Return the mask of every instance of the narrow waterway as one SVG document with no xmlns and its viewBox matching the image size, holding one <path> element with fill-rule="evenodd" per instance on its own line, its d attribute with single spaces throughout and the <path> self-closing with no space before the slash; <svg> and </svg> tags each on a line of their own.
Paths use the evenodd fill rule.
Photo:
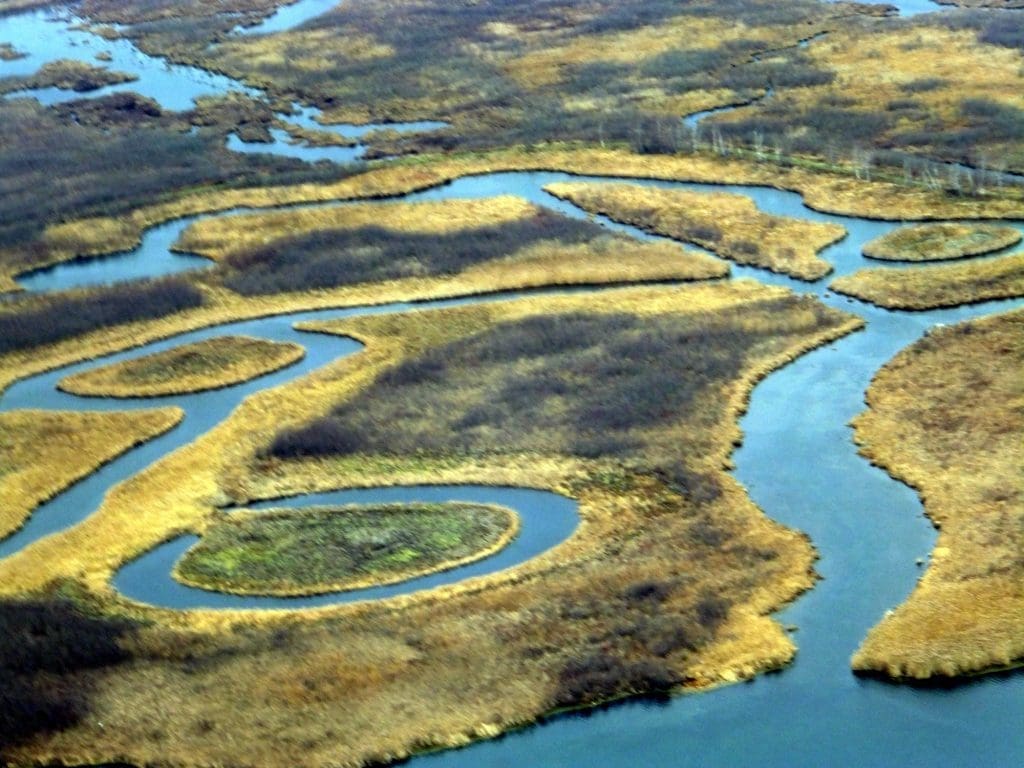
<svg viewBox="0 0 1024 768">
<path fill-rule="evenodd" d="M 898 686 L 852 676 L 847 661 L 867 630 L 909 593 L 920 571 L 914 560 L 929 553 L 935 536 L 914 493 L 856 455 L 847 422 L 863 408 L 863 392 L 879 367 L 929 328 L 1024 305 L 1022 301 L 994 302 L 949 310 L 911 313 L 889 312 L 831 294 L 826 279 L 812 285 L 755 269 L 733 266 L 733 274 L 789 287 L 867 319 L 866 329 L 810 353 L 768 377 L 755 390 L 742 425 L 745 441 L 735 455 L 736 476 L 770 517 L 809 534 L 822 556 L 817 566 L 824 580 L 778 617 L 797 627 L 798 661 L 783 672 L 702 695 L 681 697 L 662 704 L 630 702 L 581 716 L 562 717 L 498 740 L 414 760 L 420 766 L 647 766 L 948 765 L 1021 766 L 1024 757 L 1024 674 L 990 676 L 946 689 Z M 31 407 L 90 410 L 150 407 L 157 402 L 75 398 L 54 390 L 63 375 L 218 335 L 246 333 L 268 339 L 296 341 L 308 350 L 298 365 L 226 390 L 159 400 L 183 406 L 188 414 L 182 426 L 115 461 L 37 511 L 26 528 L 0 544 L 0 558 L 90 515 L 110 487 L 216 426 L 248 394 L 289 381 L 359 348 L 351 340 L 294 331 L 295 321 L 415 309 L 406 305 L 328 311 L 242 322 L 195 332 L 18 382 L 0 397 L 0 410 Z M 191 540 L 186 537 L 157 549 L 121 570 L 114 584 L 127 595 L 167 607 L 281 607 L 259 599 L 228 597 L 180 587 L 168 577 L 171 566 Z M 80 283 L 80 275 L 92 270 L 96 282 L 155 274 L 168 264 L 188 270 L 206 261 L 182 261 L 167 250 L 191 219 L 152 228 L 138 251 L 106 259 L 74 263 L 52 271 L 34 290 L 60 290 Z M 881 266 L 860 256 L 862 245 L 896 225 L 813 212 L 793 193 L 754 187 L 722 187 L 752 197 L 765 212 L 843 224 L 850 235 L 823 253 L 841 275 L 865 266 Z M 555 173 L 503 173 L 465 179 L 407 197 L 410 201 L 514 194 L 578 218 L 586 214 L 542 191 L 545 184 L 574 177 Z M 570 535 L 576 516 L 569 499 L 536 496 L 536 503 L 561 508 L 564 525 L 553 531 L 535 527 L 528 501 L 506 502 L 524 514 L 524 536 L 540 535 L 537 552 Z M 381 490 L 358 500 L 385 500 L 389 494 L 502 502 L 502 493 L 534 495 L 522 489 L 432 488 Z M 480 574 L 505 566 L 493 558 L 474 564 Z M 706 190 L 702 185 L 639 181 L 654 186 Z M 432 586 L 409 580 L 389 594 Z M 603 220 L 606 225 L 636 237 L 650 236 Z M 423 308 L 476 301 L 468 299 L 417 305 Z M 4 34 L 0 25 L 0 37 L 21 45 L 21 35 Z M 288 504 L 319 503 L 325 499 L 301 497 Z M 471 574 L 453 570 L 444 577 L 466 578 Z M 333 500 L 347 503 L 355 498 L 341 494 Z M 334 594 L 318 601 L 352 599 Z"/>
</svg>

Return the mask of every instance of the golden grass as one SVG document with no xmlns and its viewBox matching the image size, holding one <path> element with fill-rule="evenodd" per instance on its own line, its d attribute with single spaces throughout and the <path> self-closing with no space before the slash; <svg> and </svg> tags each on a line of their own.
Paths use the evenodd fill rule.
<svg viewBox="0 0 1024 768">
<path fill-rule="evenodd" d="M 35 508 L 126 451 L 172 429 L 182 420 L 184 413 L 175 407 L 148 411 L 88 413 L 32 410 L 20 410 L 0 414 L 0 539 L 6 538 L 22 526 Z"/>
<path fill-rule="evenodd" d="M 247 251 L 284 237 L 292 237 L 324 229 L 355 229 L 373 226 L 383 227 L 393 232 L 441 235 L 455 231 L 522 220 L 537 213 L 537 207 L 522 199 L 511 195 L 477 200 L 454 200 L 434 202 L 349 205 L 345 207 L 280 211 L 209 219 L 192 224 L 182 235 L 174 247 L 178 250 L 199 254 L 218 261 L 230 253 Z"/>
<path fill-rule="evenodd" d="M 751 39 L 764 40 L 766 49 L 795 45 L 800 38 L 818 32 L 781 25 L 750 28 L 740 20 L 715 17 L 675 17 L 653 26 L 647 26 L 632 30 L 574 36 L 565 43 L 537 49 L 525 55 L 508 58 L 502 65 L 503 70 L 517 83 L 532 90 L 558 85 L 566 79 L 566 73 L 582 65 L 596 63 L 611 63 L 632 65 L 670 51 L 684 49 L 702 50 L 713 49 L 725 43 Z M 746 58 L 745 54 L 736 54 L 739 60 Z M 660 92 L 662 99 L 667 95 Z"/>
<path fill-rule="evenodd" d="M 667 237 L 694 242 L 738 263 L 757 266 L 812 282 L 829 273 L 833 267 L 816 254 L 846 236 L 846 230 L 840 225 L 811 222 L 761 213 L 749 197 L 724 193 L 702 193 L 617 184 L 613 185 L 582 182 L 550 184 L 547 191 L 584 209 Z"/>
<path fill-rule="evenodd" d="M 934 331 L 896 356 L 876 376 L 867 394 L 869 409 L 854 421 L 861 453 L 919 491 L 927 514 L 940 531 L 928 568 L 910 597 L 872 629 L 851 661 L 855 669 L 882 673 L 899 679 L 972 674 L 1022 663 L 1024 654 L 1024 442 L 1024 311 L 1019 310 Z"/>
<path fill-rule="evenodd" d="M 831 290 L 891 309 L 924 310 L 999 299 L 1024 296 L 1024 253 L 959 264 L 930 265 L 909 269 L 879 268 L 862 270 L 837 278 L 830 286 Z"/>
<path fill-rule="evenodd" d="M 881 260 L 918 262 L 947 260 L 982 255 L 1007 248 L 1021 241 L 1022 233 L 1013 227 L 989 225 L 955 223 L 951 222 L 908 226 L 902 227 L 871 241 L 864 246 L 863 253 L 866 257 Z"/>
<path fill-rule="evenodd" d="M 49 226 L 35 246 L 29 262 L 36 268 L 84 256 L 101 255 L 136 247 L 146 229 L 173 219 L 239 207 L 265 208 L 303 203 L 394 197 L 445 184 L 458 178 L 495 172 L 547 170 L 625 178 L 633 177 L 717 184 L 755 184 L 798 192 L 812 209 L 841 214 L 888 220 L 1024 218 L 1024 200 L 1008 188 L 982 198 L 969 198 L 883 181 L 861 181 L 851 174 L 826 173 L 800 168 L 786 168 L 740 159 L 723 159 L 704 156 L 655 156 L 634 154 L 624 150 L 553 145 L 537 148 L 516 148 L 485 153 L 417 158 L 388 164 L 333 184 L 315 184 L 201 192 L 169 202 L 140 208 L 122 216 L 83 219 Z M 13 285 L 10 274 L 0 275 L 0 287 Z"/>
<path fill-rule="evenodd" d="M 340 578 L 312 583 L 304 573 L 285 574 L 273 581 L 246 578 L 243 567 L 228 575 L 215 576 L 200 572 L 187 561 L 191 558 L 201 567 L 204 558 L 215 557 L 227 546 L 223 544 L 207 547 L 206 540 L 212 533 L 229 532 L 222 540 L 232 540 L 231 530 L 253 530 L 270 516 L 295 517 L 314 515 L 335 515 L 358 514 L 367 507 L 290 509 L 233 512 L 208 529 L 205 537 L 190 548 L 174 568 L 172 577 L 185 584 L 209 590 L 244 595 L 302 596 L 388 585 L 449 570 L 481 560 L 499 552 L 510 544 L 520 532 L 520 517 L 515 511 L 498 505 L 449 503 L 434 511 L 442 515 L 449 509 L 462 510 L 464 514 L 488 515 L 502 526 L 492 541 L 483 541 L 481 546 L 469 554 L 440 560 L 433 564 L 383 568 L 368 574 L 360 570 L 354 570 Z M 400 515 L 409 505 L 371 506 L 374 511 L 387 511 Z M 229 545 L 234 552 L 247 546 L 244 541 Z M 301 561 L 295 564 L 301 569 Z"/>
<path fill-rule="evenodd" d="M 306 351 L 298 344 L 273 342 L 244 336 L 228 336 L 209 339 L 168 350 L 164 352 L 85 371 L 62 379 L 58 385 L 59 389 L 76 395 L 125 398 L 162 396 L 199 392 L 232 386 L 292 365 L 304 357 Z"/>
<path fill-rule="evenodd" d="M 794 90 L 788 93 L 788 98 L 818 100 L 823 90 L 830 90 L 854 101 L 858 107 L 873 112 L 888 101 L 907 96 L 901 86 L 925 79 L 938 78 L 946 82 L 939 88 L 913 93 L 913 98 L 923 104 L 931 120 L 938 119 L 951 126 L 957 123 L 960 104 L 965 97 L 988 99 L 1013 106 L 1021 106 L 1020 94 L 1024 88 L 1021 53 L 1009 47 L 981 46 L 973 30 L 950 30 L 939 27 L 898 27 L 837 30 L 808 48 L 808 54 L 818 63 L 835 71 L 837 79 L 829 86 Z"/>
<path fill-rule="evenodd" d="M 780 318 L 756 312 L 757 303 L 789 293 L 748 281 L 671 288 L 632 288 L 364 318 L 315 326 L 364 340 L 365 350 L 288 385 L 249 397 L 228 420 L 195 442 L 113 489 L 97 515 L 0 563 L 0 592 L 17 594 L 61 578 L 78 582 L 109 606 L 157 621 L 138 639 L 139 659 L 98 680 L 88 720 L 11 752 L 14 760 L 97 762 L 110 758 L 188 766 L 226 762 L 264 765 L 353 766 L 496 735 L 549 711 L 562 668 L 614 622 L 632 621 L 617 609 L 567 622 L 564 612 L 615 600 L 638 581 L 678 579 L 678 588 L 659 610 L 666 621 L 686 615 L 703 593 L 737 597 L 706 650 L 665 658 L 690 690 L 744 678 L 786 664 L 795 653 L 791 639 L 766 615 L 812 584 L 812 550 L 806 539 L 765 518 L 725 470 L 739 434 L 736 422 L 756 381 L 794 356 L 861 326 L 859 319 L 840 315 L 823 331 L 809 306 Z M 419 351 L 493 327 L 495 323 L 542 314 L 570 312 L 700 315 L 748 306 L 751 328 L 786 327 L 795 335 L 747 364 L 741 376 L 715 390 L 720 419 L 697 434 L 678 428 L 677 445 L 700 444 L 697 462 L 720 482 L 722 496 L 699 507 L 650 478 L 611 463 L 562 456 L 378 457 L 280 463 L 254 461 L 254 453 L 282 427 L 304 423 L 364 389 L 384 370 Z M 409 483 L 480 483 L 553 489 L 579 498 L 581 525 L 568 541 L 517 568 L 421 594 L 295 613 L 188 611 L 179 613 L 126 604 L 110 591 L 109 578 L 121 564 L 180 532 L 200 533 L 215 518 L 214 504 L 327 488 Z M 690 530 L 698 521 L 729 537 L 730 547 L 703 544 Z M 186 655 L 209 662 L 181 664 Z"/>
</svg>

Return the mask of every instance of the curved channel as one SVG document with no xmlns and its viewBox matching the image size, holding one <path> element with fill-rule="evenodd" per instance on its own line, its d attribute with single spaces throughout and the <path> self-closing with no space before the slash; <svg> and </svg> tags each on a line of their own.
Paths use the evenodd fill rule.
<svg viewBox="0 0 1024 768">
<path fill-rule="evenodd" d="M 931 327 L 1022 306 L 1020 299 L 928 312 L 890 312 L 832 294 L 823 280 L 811 285 L 752 268 L 733 266 L 733 273 L 814 295 L 831 306 L 862 315 L 867 328 L 803 356 L 765 379 L 754 391 L 742 427 L 745 440 L 734 456 L 735 474 L 771 518 L 808 533 L 822 555 L 816 567 L 825 579 L 777 617 L 799 627 L 797 661 L 781 673 L 704 695 L 681 697 L 660 705 L 633 701 L 581 717 L 571 716 L 461 750 L 416 758 L 418 766 L 493 768 L 518 765 L 571 766 L 711 766 L 898 765 L 902 766 L 971 765 L 1018 768 L 1024 759 L 1024 673 L 992 675 L 946 689 L 897 686 L 851 675 L 848 656 L 885 611 L 905 598 L 920 572 L 914 561 L 930 552 L 935 536 L 915 493 L 858 457 L 846 423 L 863 408 L 863 392 L 879 367 Z M 372 312 L 409 311 L 410 304 L 328 311 L 249 321 L 204 330 L 18 382 L 0 397 L 0 410 L 33 407 L 93 410 L 150 407 L 156 402 L 72 398 L 53 389 L 56 381 L 66 374 L 220 334 L 241 333 L 303 344 L 309 354 L 300 364 L 230 389 L 158 402 L 185 404 L 188 415 L 180 427 L 116 460 L 35 512 L 25 529 L 0 543 L 0 558 L 92 514 L 108 488 L 211 429 L 248 394 L 290 380 L 359 348 L 352 340 L 296 332 L 292 323 Z M 822 253 L 839 275 L 877 264 L 860 256 L 863 244 L 899 225 L 811 212 L 797 194 L 755 187 L 723 186 L 722 190 L 747 194 L 766 212 L 846 225 L 850 236 Z M 208 606 L 221 595 L 179 591 L 169 576 L 170 565 L 190 540 L 184 538 L 155 550 L 121 569 L 115 583 L 125 594 L 164 605 Z M 579 177 L 546 173 L 505 173 L 469 178 L 405 198 L 416 200 L 515 194 L 576 217 L 585 213 L 542 192 L 545 183 Z M 148 230 L 141 251 L 173 260 L 167 249 L 188 220 Z M 75 281 L 74 270 L 94 268 L 85 262 L 68 265 L 45 290 L 61 290 Z M 903 12 L 940 9 L 924 0 L 900 3 Z M 644 181 L 634 183 L 707 191 L 707 185 Z M 117 274 L 119 257 L 96 262 L 101 273 Z M 647 239 L 644 233 L 601 220 L 614 229 Z M 467 501 L 467 487 L 442 492 Z M 493 570 L 497 561 L 489 558 L 475 565 Z M 140 261 L 144 273 L 154 267 L 148 256 Z M 559 496 L 544 503 L 572 504 Z M 536 492 L 505 488 L 516 495 Z M 357 597 L 329 596 L 333 602 Z M 438 306 L 478 300 L 421 305 Z"/>
<path fill-rule="evenodd" d="M 249 504 L 246 509 L 275 508 L 294 508 L 364 504 L 453 501 L 502 505 L 516 511 L 521 519 L 521 531 L 509 545 L 489 557 L 455 568 L 387 585 L 305 597 L 260 597 L 233 595 L 186 586 L 171 577 L 172 568 L 190 546 L 199 540 L 197 536 L 182 536 L 155 549 L 121 569 L 114 580 L 114 586 L 125 596 L 145 603 L 177 609 L 206 608 L 293 609 L 386 598 L 447 585 L 514 567 L 541 554 L 569 537 L 578 525 L 577 503 L 573 500 L 547 491 L 519 488 L 471 485 L 424 485 L 420 486 L 352 489 Z"/>
</svg>

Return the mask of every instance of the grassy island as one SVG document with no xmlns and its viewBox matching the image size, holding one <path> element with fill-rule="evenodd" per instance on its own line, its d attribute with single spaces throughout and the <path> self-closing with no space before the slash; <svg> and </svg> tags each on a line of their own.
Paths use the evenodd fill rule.
<svg viewBox="0 0 1024 768">
<path fill-rule="evenodd" d="M 670 280 L 699 280 L 727 276 L 728 266 L 705 255 L 666 244 L 644 243 L 624 235 L 614 234 L 599 225 L 556 214 L 513 196 L 479 200 L 412 203 L 360 204 L 336 208 L 278 212 L 212 219 L 191 226 L 175 247 L 203 255 L 220 262 L 213 279 L 242 296 L 265 296 L 309 290 L 345 289 L 391 284 L 407 293 L 449 285 L 455 277 L 465 286 L 461 292 L 475 293 L 563 284 L 592 284 Z"/>
<path fill-rule="evenodd" d="M 294 364 L 304 356 L 305 351 L 300 345 L 239 336 L 223 336 L 178 347 L 159 353 L 86 371 L 60 380 L 59 389 L 73 394 L 87 396 L 131 398 L 136 397 L 155 397 L 198 392 L 235 385 Z"/>
<path fill-rule="evenodd" d="M 24 90 L 54 87 L 60 89 L 81 92 L 93 91 L 105 86 L 125 83 L 137 80 L 137 76 L 127 73 L 115 71 L 73 60 L 62 59 L 44 64 L 35 75 L 23 77 L 11 77 L 0 79 L 0 93 L 9 93 Z"/>
<path fill-rule="evenodd" d="M 2 42 L 0 45 L 0 61 L 14 61 L 26 57 L 26 54 L 22 53 L 13 45 L 7 42 Z"/>
<path fill-rule="evenodd" d="M 902 227 L 866 244 L 863 249 L 864 256 L 877 260 L 918 262 L 948 260 L 988 254 L 1011 246 L 1021 241 L 1023 235 L 1015 227 L 980 224 L 952 223 L 937 223 Z"/>
<path fill-rule="evenodd" d="M 959 264 L 931 265 L 905 269 L 891 268 L 864 269 L 838 278 L 829 286 L 833 290 L 889 309 L 924 310 L 1024 296 L 1024 253 Z"/>
<path fill-rule="evenodd" d="M 899 354 L 878 373 L 867 394 L 869 410 L 855 420 L 856 438 L 864 455 L 919 491 L 927 514 L 940 531 L 928 568 L 910 597 L 874 627 L 853 658 L 853 668 L 904 679 L 968 675 L 1022 663 L 1024 654 L 1024 458 L 1024 309 L 936 330 Z"/>
<path fill-rule="evenodd" d="M 518 516 L 509 509 L 489 505 L 452 503 L 444 504 L 416 504 L 232 513 L 206 531 L 198 544 L 191 548 L 175 568 L 174 576 L 184 583 L 212 590 L 240 594 L 305 595 L 389 584 L 447 569 L 478 560 L 503 548 L 518 531 Z"/>
<path fill-rule="evenodd" d="M 808 281 L 820 279 L 832 270 L 831 265 L 816 254 L 846 236 L 846 230 L 838 225 L 805 221 L 761 213 L 749 197 L 726 193 L 703 193 L 619 184 L 560 183 L 547 186 L 547 191 L 590 212 L 606 215 L 616 221 L 634 225 L 657 234 L 697 244 L 737 263 L 761 267 Z"/>
<path fill-rule="evenodd" d="M 113 489 L 96 515 L 0 562 L 0 593 L 20 594 L 63 580 L 109 611 L 148 622 L 135 641 L 135 659 L 99 677 L 88 702 L 90 717 L 29 746 L 8 750 L 15 761 L 46 753 L 195 765 L 234 759 L 273 767 L 293 764 L 288 745 L 301 738 L 305 765 L 362 764 L 491 736 L 554 711 L 636 695 L 706 689 L 784 666 L 793 658 L 796 646 L 769 614 L 812 585 L 814 552 L 805 537 L 765 518 L 726 470 L 739 434 L 736 421 L 755 382 L 799 354 L 860 327 L 860 320 L 783 289 L 739 281 L 671 287 L 626 288 L 312 324 L 310 328 L 357 337 L 366 349 L 292 383 L 251 396 L 216 429 Z M 344 487 L 419 483 L 472 483 L 549 489 L 579 499 L 580 526 L 566 542 L 515 568 L 402 597 L 299 612 L 167 611 L 125 602 L 109 586 L 116 568 L 182 532 L 201 534 L 224 515 L 214 506 Z M 221 735 L 256 719 L 266 724 L 240 744 Z M 387 715 L 388 729 L 366 728 Z"/>
<path fill-rule="evenodd" d="M 179 408 L 130 412 L 61 412 L 22 410 L 0 414 L 0 540 L 20 527 L 36 507 L 122 453 L 171 429 L 181 421 L 183 414 Z"/>
</svg>

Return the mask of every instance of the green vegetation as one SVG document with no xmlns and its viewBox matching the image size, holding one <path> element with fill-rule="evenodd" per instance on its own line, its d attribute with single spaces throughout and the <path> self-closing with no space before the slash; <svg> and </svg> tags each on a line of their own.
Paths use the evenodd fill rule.
<svg viewBox="0 0 1024 768">
<path fill-rule="evenodd" d="M 934 265 L 902 269 L 886 268 L 864 269 L 836 279 L 830 286 L 831 290 L 891 309 L 924 310 L 999 299 L 1024 296 L 1024 254 L 1015 254 L 974 262 Z"/>
<path fill-rule="evenodd" d="M 950 677 L 1000 669 L 1024 663 L 1024 462 L 1024 309 L 935 330 L 897 355 L 877 374 L 867 393 L 869 410 L 855 420 L 856 438 L 865 456 L 920 492 L 926 513 L 940 531 L 928 568 L 909 598 L 874 627 L 852 660 L 855 669 L 901 678 Z"/>
<path fill-rule="evenodd" d="M 102 328 L 163 317 L 188 309 L 200 307 L 204 302 L 203 293 L 185 279 L 172 277 L 80 291 L 58 295 L 23 298 L 0 306 L 0 355 L 56 343 Z"/>
<path fill-rule="evenodd" d="M 302 595 L 392 583 L 480 559 L 506 544 L 517 527 L 515 514 L 504 508 L 473 504 L 449 503 L 445 504 L 414 504 L 231 513 L 213 525 L 175 567 L 175 576 L 186 583 L 210 589 L 245 594 Z"/>
<path fill-rule="evenodd" d="M 23 77 L 9 77 L 0 79 L 0 95 L 23 90 L 48 88 L 52 87 L 79 92 L 93 91 L 105 86 L 129 82 L 139 79 L 134 75 L 94 66 L 80 61 L 65 59 L 46 63 L 35 75 Z"/>
<path fill-rule="evenodd" d="M 86 616 L 70 603 L 58 601 L 33 601 L 17 602 L 4 600 L 0 602 L 0 750 L 28 740 L 37 734 L 58 731 L 71 726 L 87 715 L 92 684 L 89 677 L 77 673 L 111 666 L 125 661 L 129 656 L 121 645 L 122 639 L 134 629 L 130 622 Z"/>
<path fill-rule="evenodd" d="M 1023 235 L 1015 227 L 978 224 L 939 223 L 901 227 L 866 244 L 862 250 L 866 257 L 881 260 L 904 261 L 939 261 L 981 255 L 1004 249 L 1021 241 Z"/>
<path fill-rule="evenodd" d="M 304 351 L 300 345 L 278 343 L 248 337 L 224 336 L 182 346 L 160 353 L 80 373 L 62 380 L 59 385 L 61 390 L 80 395 L 112 397 L 151 397 L 190 392 L 197 392 L 234 385 L 291 365 L 303 357 Z"/>
</svg>

